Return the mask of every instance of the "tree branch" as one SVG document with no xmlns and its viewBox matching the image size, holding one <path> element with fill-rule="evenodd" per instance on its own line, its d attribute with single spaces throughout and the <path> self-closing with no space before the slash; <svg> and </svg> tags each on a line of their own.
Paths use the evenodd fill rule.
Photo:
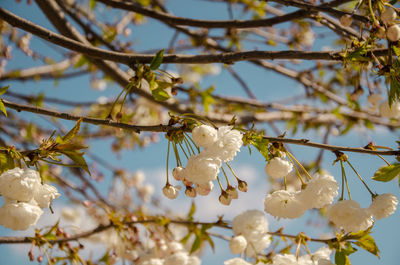
<svg viewBox="0 0 400 265">
<path fill-rule="evenodd" d="M 12 26 L 20 28 L 48 41 L 55 44 L 63 47 L 83 54 L 90 57 L 100 59 L 107 60 L 128 65 L 133 65 L 137 63 L 150 63 L 155 55 L 139 54 L 131 54 L 111 51 L 89 46 L 46 29 L 20 17 L 0 7 L 0 18 L 11 24 Z M 248 61 L 260 59 L 268 59 L 272 60 L 279 59 L 323 60 L 334 61 L 343 61 L 340 51 L 325 52 L 299 51 L 285 50 L 287 51 L 256 51 L 234 52 L 229 52 L 217 54 L 196 55 L 174 54 L 166 54 L 163 59 L 163 63 L 195 64 L 222 63 L 230 64 L 237 61 Z M 377 49 L 373 51 L 375 56 L 383 56 L 388 53 L 388 49 Z"/>
</svg>

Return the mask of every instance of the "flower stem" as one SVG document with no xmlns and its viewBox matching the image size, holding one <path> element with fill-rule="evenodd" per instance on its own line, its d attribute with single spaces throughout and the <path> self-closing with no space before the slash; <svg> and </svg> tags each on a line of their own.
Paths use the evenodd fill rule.
<svg viewBox="0 0 400 265">
<path fill-rule="evenodd" d="M 381 156 L 382 155 L 377 154 L 378 158 L 379 156 L 389 167 L 391 165 L 386 159 Z"/>
<path fill-rule="evenodd" d="M 351 200 L 351 196 L 348 183 L 347 177 L 344 169 L 343 162 L 344 161 L 340 160 L 342 170 L 342 174 L 343 174 L 346 185 L 349 198 L 349 200 Z"/>
<path fill-rule="evenodd" d="M 221 167 L 222 170 L 226 180 L 228 188 L 230 185 L 230 184 L 226 173 L 223 167 Z"/>
<path fill-rule="evenodd" d="M 217 176 L 217 180 L 220 187 L 221 191 L 223 191 L 223 188 L 220 181 L 219 176 Z"/>
<path fill-rule="evenodd" d="M 167 180 L 166 184 L 169 184 L 169 177 L 168 173 L 169 169 L 169 159 L 170 145 L 170 141 L 168 141 L 167 153 L 166 166 L 166 174 Z"/>
<path fill-rule="evenodd" d="M 288 156 L 288 157 L 290 161 L 293 165 L 293 167 L 294 167 L 297 174 L 299 180 L 301 181 L 302 185 L 305 185 L 305 183 L 296 165 L 290 156 Z M 286 187 L 285 185 L 285 189 L 286 191 Z"/>
<path fill-rule="evenodd" d="M 348 164 L 353 170 L 361 181 L 372 196 L 376 196 L 375 195 L 370 189 L 366 183 L 363 179 L 355 169 L 352 164 L 348 161 L 347 162 Z"/>
<path fill-rule="evenodd" d="M 304 172 L 309 179 L 310 180 L 312 179 L 311 175 L 308 172 L 303 166 L 290 152 L 286 151 L 286 152 L 289 158 L 290 156 L 300 167 Z"/>
<path fill-rule="evenodd" d="M 233 174 L 236 179 L 240 179 L 238 177 L 230 165 L 226 162 L 225 164 L 227 165 L 231 172 Z"/>
</svg>

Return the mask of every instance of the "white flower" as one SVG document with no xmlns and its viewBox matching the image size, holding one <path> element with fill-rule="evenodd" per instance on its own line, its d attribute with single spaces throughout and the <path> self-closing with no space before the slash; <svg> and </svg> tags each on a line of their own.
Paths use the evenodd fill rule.
<svg viewBox="0 0 400 265">
<path fill-rule="evenodd" d="M 107 85 L 106 81 L 102 79 L 95 79 L 91 81 L 91 84 L 92 88 L 98 91 L 102 91 L 106 89 Z"/>
<path fill-rule="evenodd" d="M 322 259 L 318 260 L 318 261 L 317 265 L 336 265 L 334 264 L 328 259 Z"/>
<path fill-rule="evenodd" d="M 217 130 L 210 126 L 206 125 L 202 125 L 195 127 L 192 132 L 192 135 L 193 139 L 197 146 L 205 148 L 206 147 L 214 143 L 217 139 Z"/>
<path fill-rule="evenodd" d="M 4 172 L 0 175 L 0 195 L 2 195 L 11 199 L 19 201 L 28 202 L 33 198 L 35 189 L 40 185 L 41 180 L 38 172 L 33 170 L 29 169 L 24 170 L 19 168 L 15 168 Z"/>
<path fill-rule="evenodd" d="M 34 193 L 34 200 L 38 203 L 39 207 L 44 208 L 48 208 L 54 199 L 60 197 L 60 194 L 56 188 L 56 187 L 47 184 L 43 184 L 38 186 Z"/>
<path fill-rule="evenodd" d="M 247 241 L 244 236 L 240 235 L 232 238 L 231 239 L 229 243 L 229 247 L 233 255 L 234 254 L 239 254 L 243 252 L 246 249 L 247 245 Z"/>
<path fill-rule="evenodd" d="M 267 175 L 271 176 L 273 178 L 280 178 L 284 177 L 289 174 L 292 170 L 293 169 L 293 165 L 288 161 L 279 157 L 275 157 L 271 159 L 270 159 L 265 167 L 265 171 Z"/>
<path fill-rule="evenodd" d="M 250 265 L 252 264 L 248 262 L 241 258 L 235 258 L 231 259 L 224 261 L 224 265 Z"/>
<path fill-rule="evenodd" d="M 310 47 L 312 47 L 315 40 L 315 33 L 310 29 L 308 30 L 302 34 L 302 42 L 305 46 Z"/>
<path fill-rule="evenodd" d="M 395 211 L 397 207 L 398 203 L 398 199 L 393 194 L 389 193 L 385 193 L 377 196 L 374 198 L 369 208 L 369 209 L 371 213 L 375 218 L 379 220 L 383 218 L 385 218 L 393 214 Z"/>
<path fill-rule="evenodd" d="M 260 234 L 264 234 L 269 231 L 268 225 L 269 225 L 264 213 L 258 210 L 248 210 L 238 215 L 233 219 L 232 224 L 232 228 L 235 235 L 243 235 L 246 239 L 251 241 L 251 239 Z"/>
<path fill-rule="evenodd" d="M 288 218 L 292 219 L 301 217 L 307 209 L 303 203 L 299 198 L 299 192 L 291 192 L 283 190 L 279 190 L 267 195 L 266 199 L 264 201 L 265 211 L 275 217 L 282 218 Z"/>
<path fill-rule="evenodd" d="M 388 101 L 385 101 L 380 104 L 379 109 L 380 115 L 387 118 L 400 118 L 400 103 L 398 102 L 393 102 L 391 108 L 389 106 Z"/>
<path fill-rule="evenodd" d="M 168 244 L 168 248 L 172 254 L 173 253 L 179 252 L 183 250 L 183 246 L 180 242 L 174 241 L 169 243 Z"/>
<path fill-rule="evenodd" d="M 155 258 L 151 258 L 151 259 L 143 261 L 144 262 L 140 262 L 140 265 L 162 265 L 164 264 L 164 260 L 162 259 Z"/>
<path fill-rule="evenodd" d="M 263 250 L 268 247 L 271 243 L 271 236 L 266 234 L 264 235 L 260 234 L 255 238 L 251 239 L 253 240 L 249 242 L 245 252 L 246 256 L 250 257 L 254 257 L 258 254 L 262 254 Z"/>
<path fill-rule="evenodd" d="M 338 191 L 339 187 L 334 177 L 326 174 L 321 175 L 319 174 L 314 174 L 312 180 L 308 183 L 306 188 L 300 194 L 300 198 L 308 209 L 315 208 L 321 208 L 333 202 L 334 198 L 338 195 Z"/>
<path fill-rule="evenodd" d="M 196 190 L 197 194 L 202 195 L 200 196 L 205 196 L 209 194 L 212 190 L 214 186 L 213 182 L 211 181 L 208 182 L 203 184 L 196 184 Z"/>
<path fill-rule="evenodd" d="M 76 223 L 74 224 L 79 224 L 81 220 L 81 214 L 82 216 L 80 209 L 76 207 L 63 207 L 61 211 L 61 215 L 63 219 L 69 222 Z"/>
<path fill-rule="evenodd" d="M 353 20 L 351 15 L 349 14 L 344 14 L 346 15 L 341 16 L 339 20 L 342 26 L 347 27 L 351 26 L 352 22 L 352 20 Z"/>
<path fill-rule="evenodd" d="M 133 176 L 132 175 L 132 179 L 131 181 L 133 186 L 137 188 L 141 186 L 142 186 L 143 183 L 145 179 L 145 175 L 143 171 L 139 170 L 138 171 L 137 170 Z"/>
<path fill-rule="evenodd" d="M 278 254 L 274 256 L 272 260 L 272 265 L 299 265 L 295 256 L 291 254 Z"/>
<path fill-rule="evenodd" d="M 36 224 L 43 212 L 38 206 L 27 203 L 21 202 L 19 203 L 5 203 L 0 209 L 0 224 L 7 228 L 15 230 L 25 230 L 32 226 Z"/>
<path fill-rule="evenodd" d="M 139 193 L 140 198 L 145 202 L 149 202 L 150 201 L 152 196 L 154 192 L 154 186 L 150 184 L 146 184 L 145 186 L 139 187 L 138 191 Z"/>
<path fill-rule="evenodd" d="M 382 12 L 381 17 L 382 21 L 386 24 L 388 24 L 392 22 L 396 19 L 397 15 L 396 11 L 392 8 L 387 8 Z"/>
<path fill-rule="evenodd" d="M 329 220 L 334 223 L 336 227 L 341 228 L 346 232 L 357 232 L 361 230 L 365 230 L 373 224 L 371 214 L 369 210 L 363 209 L 360 206 L 356 201 L 350 200 L 342 200 L 344 201 L 339 201 L 335 204 L 328 207 L 327 215 Z"/>
<path fill-rule="evenodd" d="M 172 255 L 171 255 L 165 259 L 164 264 L 165 265 L 186 265 L 188 261 L 188 254 L 185 252 L 178 252 Z"/>
<path fill-rule="evenodd" d="M 172 172 L 173 177 L 178 181 L 180 181 L 184 179 L 184 168 L 183 168 L 179 166 L 175 168 L 174 168 Z"/>
<path fill-rule="evenodd" d="M 188 258 L 187 265 L 201 265 L 201 260 L 196 256 L 189 256 Z"/>
<path fill-rule="evenodd" d="M 179 186 L 175 186 L 168 184 L 167 185 L 163 187 L 162 191 L 165 196 L 170 199 L 174 199 L 177 198 L 179 191 L 182 188 Z"/>
<path fill-rule="evenodd" d="M 232 160 L 240 149 L 243 144 L 242 138 L 242 134 L 237 130 L 232 130 L 232 126 L 223 126 L 218 129 L 217 141 L 213 144 L 204 149 L 203 153 L 207 156 L 220 158 L 219 159 L 224 162 L 228 162 Z"/>
<path fill-rule="evenodd" d="M 391 25 L 386 31 L 386 35 L 389 40 L 393 42 L 395 42 L 399 40 L 400 38 L 400 27 L 397 25 Z"/>
<path fill-rule="evenodd" d="M 216 179 L 219 172 L 219 169 L 221 165 L 221 161 L 217 158 L 214 158 L 201 154 L 197 155 L 192 155 L 187 162 L 186 169 L 185 167 L 184 173 L 186 180 L 198 184 L 202 184 L 207 183 Z"/>
</svg>

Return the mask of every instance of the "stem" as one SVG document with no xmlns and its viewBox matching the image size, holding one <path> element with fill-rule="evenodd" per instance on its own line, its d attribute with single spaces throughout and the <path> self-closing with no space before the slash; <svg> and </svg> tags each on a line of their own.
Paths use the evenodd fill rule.
<svg viewBox="0 0 400 265">
<path fill-rule="evenodd" d="M 382 155 L 377 154 L 378 158 L 379 156 L 388 166 L 392 165 L 385 159 L 381 156 Z"/>
<path fill-rule="evenodd" d="M 310 174 L 308 172 L 298 160 L 288 151 L 285 152 L 288 154 L 288 158 L 290 156 L 300 167 L 304 172 L 306 175 L 306 177 L 307 175 L 310 181 L 312 178 Z"/>
<path fill-rule="evenodd" d="M 283 181 L 284 183 L 284 187 L 286 191 L 287 189 L 286 176 L 285 175 Z"/>
<path fill-rule="evenodd" d="M 222 166 L 221 168 L 222 170 L 226 180 L 227 184 L 227 186 L 230 186 L 230 184 L 226 173 L 224 169 L 223 168 Z"/>
<path fill-rule="evenodd" d="M 184 149 L 182 145 L 180 145 L 182 144 L 178 142 L 178 143 L 180 147 L 184 153 L 187 159 L 189 159 L 189 158 Z"/>
<path fill-rule="evenodd" d="M 351 196 L 348 183 L 347 177 L 344 169 L 343 162 L 344 161 L 340 160 L 342 171 L 343 176 L 344 174 L 344 179 L 346 184 L 347 190 L 349 197 L 350 201 L 351 200 Z"/>
<path fill-rule="evenodd" d="M 230 165 L 226 162 L 225 164 L 227 165 L 231 172 L 233 174 L 235 178 L 239 180 L 239 179 L 234 171 Z"/>
<path fill-rule="evenodd" d="M 346 161 L 348 164 L 353 170 L 361 181 L 372 196 L 374 197 L 375 195 L 370 189 L 366 183 L 363 179 L 355 169 L 351 163 L 348 160 Z"/>
<path fill-rule="evenodd" d="M 196 153 L 193 148 L 189 141 L 185 138 L 187 137 L 182 138 L 184 139 L 186 147 L 191 150 L 192 154 L 195 155 Z"/>
<path fill-rule="evenodd" d="M 221 191 L 223 191 L 223 188 L 220 181 L 219 176 L 217 176 L 217 180 L 220 187 Z"/>
<path fill-rule="evenodd" d="M 175 142 L 172 142 L 172 146 L 174 150 L 175 158 L 176 158 L 177 166 L 182 166 L 182 165 L 179 155 L 176 144 Z"/>
<path fill-rule="evenodd" d="M 305 185 L 305 183 L 298 169 L 297 168 L 297 167 L 294 162 L 290 156 L 288 156 L 288 157 L 290 161 L 293 165 L 293 167 L 294 167 L 298 177 L 302 184 L 303 185 Z"/>
<path fill-rule="evenodd" d="M 200 148 L 196 145 L 194 141 L 190 136 L 190 135 L 185 132 L 184 133 L 184 134 L 192 143 L 195 147 L 197 150 L 199 154 L 200 152 Z"/>
<path fill-rule="evenodd" d="M 166 166 L 166 172 L 167 180 L 166 184 L 169 184 L 169 177 L 168 173 L 169 169 L 169 159 L 170 145 L 170 141 L 168 141 L 167 153 Z"/>
<path fill-rule="evenodd" d="M 372 0 L 368 0 L 368 5 L 369 11 L 372 17 L 373 23 L 378 26 L 379 26 L 379 22 L 376 20 L 372 7 Z"/>
</svg>

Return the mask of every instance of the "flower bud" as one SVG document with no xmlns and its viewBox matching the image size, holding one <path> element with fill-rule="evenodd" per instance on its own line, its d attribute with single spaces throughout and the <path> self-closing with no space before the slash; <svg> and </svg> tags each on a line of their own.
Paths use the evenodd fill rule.
<svg viewBox="0 0 400 265">
<path fill-rule="evenodd" d="M 222 190 L 220 197 L 219 195 L 219 200 L 221 204 L 229 206 L 232 200 L 232 199 L 227 192 L 223 191 Z"/>
<path fill-rule="evenodd" d="M 190 186 L 186 186 L 185 194 L 189 197 L 193 197 L 192 198 L 196 197 L 196 190 Z"/>
<path fill-rule="evenodd" d="M 386 37 L 386 33 L 384 27 L 378 27 L 378 29 L 376 31 L 376 37 L 380 39 L 384 39 Z"/>
<path fill-rule="evenodd" d="M 400 27 L 397 25 L 393 25 L 389 27 L 386 32 L 387 39 L 393 42 L 395 42 L 399 40 L 400 38 Z"/>
<path fill-rule="evenodd" d="M 352 16 L 350 14 L 346 14 L 342 16 L 341 16 L 339 20 L 342 26 L 347 27 L 351 26 L 352 22 Z"/>
<path fill-rule="evenodd" d="M 386 24 L 388 24 L 392 22 L 396 19 L 397 15 L 396 11 L 392 8 L 388 8 L 384 10 L 381 15 L 381 20 Z"/>
<path fill-rule="evenodd" d="M 232 199 L 237 199 L 238 197 L 238 191 L 236 190 L 237 189 L 231 186 L 228 186 L 226 191 L 231 198 Z"/>
<path fill-rule="evenodd" d="M 210 181 L 204 184 L 196 184 L 196 191 L 198 195 L 204 196 L 208 195 L 211 191 L 213 189 L 214 185 L 212 181 Z"/>
<path fill-rule="evenodd" d="M 170 184 L 166 184 L 162 190 L 164 195 L 168 198 L 171 199 L 176 199 L 178 195 L 179 191 L 181 187 L 179 186 L 173 186 Z"/>
<path fill-rule="evenodd" d="M 173 177 L 178 181 L 181 181 L 184 177 L 183 173 L 184 169 L 184 168 L 177 166 L 179 167 L 174 168 L 172 172 Z"/>
<path fill-rule="evenodd" d="M 247 182 L 243 181 L 238 179 L 238 189 L 242 192 L 247 192 L 248 187 Z"/>
</svg>

